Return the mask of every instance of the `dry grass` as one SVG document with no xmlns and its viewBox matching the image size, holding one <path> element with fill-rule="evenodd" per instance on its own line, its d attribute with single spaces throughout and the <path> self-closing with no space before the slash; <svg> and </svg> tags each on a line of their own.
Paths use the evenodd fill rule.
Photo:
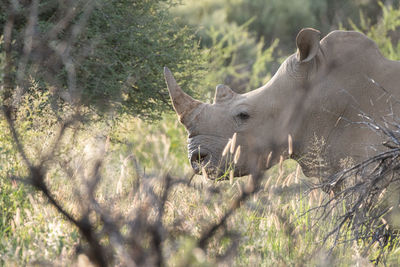
<svg viewBox="0 0 400 267">
<path fill-rule="evenodd" d="M 60 124 L 51 109 L 45 109 L 49 103 L 45 94 L 24 99 L 14 127 L 25 156 L 31 165 L 28 169 L 11 140 L 6 120 L 1 120 L 1 150 L 6 151 L 1 158 L 2 192 L 0 200 L 3 209 L 8 208 L 3 217 L 1 246 L 2 264 L 12 265 L 41 264 L 71 265 L 93 259 L 90 242 L 98 242 L 99 249 L 105 251 L 105 264 L 168 265 L 175 266 L 198 265 L 262 265 L 351 265 L 358 264 L 364 266 L 385 250 L 385 259 L 388 264 L 398 264 L 398 247 L 383 247 L 377 242 L 367 242 L 353 238 L 353 228 L 342 227 L 340 238 L 328 235 L 347 210 L 346 203 L 318 189 L 309 188 L 311 181 L 304 177 L 298 164 L 292 160 L 282 162 L 261 176 L 232 178 L 228 181 L 212 181 L 203 176 L 192 176 L 186 153 L 185 142 L 186 134 L 173 115 L 169 115 L 163 120 L 155 124 L 148 124 L 128 116 L 111 121 L 93 119 L 84 121 L 77 120 L 67 126 L 60 138 Z M 44 187 L 33 184 L 41 193 L 23 185 L 32 183 L 32 165 L 41 167 Z M 81 228 L 83 222 L 90 226 L 90 233 L 95 239 L 90 241 Z M 322 153 L 322 146 L 316 143 L 315 153 Z M 316 207 L 328 206 L 329 214 Z M 59 213 L 61 208 L 74 222 Z M 43 113 L 34 114 L 39 104 Z M 229 152 L 233 159 L 238 149 Z M 50 194 L 42 194 L 46 188 Z M 66 117 L 73 112 L 64 112 Z M 49 204 L 49 196 L 54 199 Z M 48 150 L 53 151 L 50 158 Z"/>
<path fill-rule="evenodd" d="M 325 220 L 319 220 L 318 213 L 307 213 L 310 208 L 318 206 L 327 195 L 320 190 L 313 190 L 308 195 L 304 194 L 307 190 L 300 168 L 294 161 L 283 162 L 265 174 L 257 191 L 253 193 L 235 209 L 209 238 L 205 246 L 200 246 L 199 241 L 210 226 L 217 224 L 225 216 L 236 199 L 246 190 L 250 177 L 218 182 L 212 181 L 200 175 L 190 179 L 188 162 L 182 148 L 185 132 L 178 127 L 173 116 L 155 125 L 148 125 L 139 120 L 123 119 L 117 125 L 93 124 L 79 127 L 79 135 L 70 129 L 60 147 L 60 153 L 57 158 L 59 164 L 50 165 L 46 181 L 54 196 L 72 215 L 78 216 L 84 208 L 92 175 L 93 166 L 98 160 L 102 160 L 101 177 L 94 194 L 96 200 L 112 221 L 118 222 L 118 231 L 125 237 L 133 236 L 148 250 L 150 236 L 146 231 L 146 224 L 155 224 L 160 212 L 155 204 L 158 196 L 162 196 L 165 188 L 165 173 L 172 173 L 173 186 L 169 187 L 168 193 L 163 204 L 160 247 L 164 264 L 175 266 L 196 265 L 273 265 L 340 264 L 365 264 L 369 262 L 362 244 L 355 242 L 339 244 L 329 253 L 330 246 L 334 241 L 330 239 L 322 246 L 326 234 L 335 224 L 335 213 Z M 69 265 L 84 260 L 77 255 L 85 251 L 87 245 L 77 229 L 56 212 L 40 194 L 27 190 L 26 195 L 30 202 L 23 212 L 17 211 L 12 219 L 13 231 L 3 241 L 2 259 L 4 263 L 17 265 L 36 262 Z M 114 264 L 127 264 L 123 249 L 118 249 L 118 242 L 110 239 L 112 235 L 103 235 L 106 229 L 99 213 L 92 211 L 89 215 L 89 220 L 96 228 L 97 236 L 104 238 L 104 244 L 114 246 L 112 251 Z M 36 129 L 37 133 L 32 135 L 26 145 L 39 143 L 42 138 L 47 138 L 46 132 Z"/>
</svg>

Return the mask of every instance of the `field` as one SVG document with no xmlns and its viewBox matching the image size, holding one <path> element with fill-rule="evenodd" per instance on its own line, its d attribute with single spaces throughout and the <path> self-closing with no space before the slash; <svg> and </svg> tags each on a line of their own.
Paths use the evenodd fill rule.
<svg viewBox="0 0 400 267">
<path fill-rule="evenodd" d="M 187 156 L 187 134 L 173 110 L 162 73 L 163 66 L 169 66 L 185 92 L 205 102 L 212 102 L 216 84 L 226 83 L 238 93 L 245 93 L 266 83 L 285 59 L 296 51 L 296 35 L 302 27 L 315 27 L 321 31 L 321 37 L 336 29 L 356 30 L 373 39 L 385 57 L 392 60 L 400 60 L 400 1 L 350 0 L 284 0 L 239 0 L 203 0 L 90 1 L 76 0 L 10 1 L 0 7 L 0 175 L 0 266 L 373 266 L 400 266 L 400 248 L 398 231 L 392 231 L 385 219 L 391 208 L 390 190 L 382 185 L 383 178 L 369 187 L 364 184 L 351 184 L 355 179 L 348 173 L 349 186 L 339 194 L 327 193 L 319 187 L 320 177 L 306 178 L 296 161 L 290 159 L 281 162 L 264 173 L 257 172 L 245 177 L 234 177 L 230 169 L 219 179 L 211 180 L 205 175 L 194 175 Z M 387 144 L 396 157 L 390 161 L 388 173 L 399 176 L 400 141 L 397 124 L 386 126 L 393 128 L 395 144 Z M 319 155 L 324 140 L 315 139 L 309 158 L 301 158 L 311 164 L 321 164 Z M 351 162 L 343 160 L 343 170 L 351 166 Z M 381 206 L 385 212 L 379 215 Z"/>
<path fill-rule="evenodd" d="M 119 229 L 124 236 L 129 234 L 123 222 L 142 220 L 152 222 L 155 216 L 152 196 L 148 188 L 160 193 L 166 173 L 170 174 L 175 179 L 184 181 L 171 187 L 164 203 L 162 220 L 163 240 L 161 244 L 164 263 L 169 266 L 212 266 L 217 264 L 223 266 L 262 266 L 313 265 L 368 266 L 383 250 L 385 263 L 390 266 L 398 266 L 400 249 L 392 248 L 389 252 L 376 241 L 369 246 L 369 240 L 346 240 L 346 234 L 334 245 L 332 236 L 324 243 L 324 239 L 335 224 L 339 209 L 324 219 L 317 218 L 319 213 L 308 211 L 322 202 L 328 196 L 320 190 L 307 191 L 309 181 L 305 178 L 296 162 L 289 160 L 273 168 L 264 174 L 259 191 L 253 194 L 230 215 L 223 227 L 212 236 L 203 250 L 198 247 L 198 241 L 204 231 L 213 223 L 218 221 L 249 182 L 249 177 L 237 178 L 226 181 L 211 181 L 202 176 L 191 176 L 185 149 L 186 132 L 171 113 L 157 123 L 149 124 L 131 117 L 125 117 L 112 124 L 100 122 L 83 127 L 73 136 L 74 131 L 67 132 L 62 140 L 60 152 L 48 166 L 49 171 L 45 179 L 55 198 L 74 216 L 81 216 L 90 180 L 90 171 L 97 160 L 101 160 L 101 178 L 95 190 L 95 198 L 101 207 L 112 219 L 120 222 Z M 65 219 L 47 200 L 43 195 L 21 181 L 2 178 L 0 201 L 2 210 L 1 236 L 1 263 L 6 266 L 37 265 L 54 265 L 68 266 L 74 264 L 84 266 L 88 259 L 81 252 L 86 245 L 77 228 Z M 23 142 L 29 158 L 43 150 L 47 140 L 52 140 L 52 130 L 46 131 L 52 117 L 48 114 L 49 121 L 43 122 L 40 117 L 33 117 L 17 127 L 26 131 Z M 116 245 L 104 231 L 104 223 L 94 211 L 89 215 L 103 241 L 114 245 L 115 263 L 126 264 Z M 3 154 L 2 162 L 9 162 L 1 169 L 3 173 L 15 171 L 22 176 L 27 171 L 19 162 L 19 155 Z M 138 231 L 135 235 L 145 248 L 150 249 L 146 235 L 139 231 L 145 226 L 136 225 Z M 2 129 L 2 139 L 8 138 L 7 130 Z M 2 152 L 7 149 L 3 141 Z M 30 112 L 21 112 L 23 117 Z"/>
</svg>

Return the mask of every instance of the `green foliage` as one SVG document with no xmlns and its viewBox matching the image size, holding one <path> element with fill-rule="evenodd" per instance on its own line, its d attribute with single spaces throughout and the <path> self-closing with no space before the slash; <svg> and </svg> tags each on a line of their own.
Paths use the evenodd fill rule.
<svg viewBox="0 0 400 267">
<path fill-rule="evenodd" d="M 16 148 L 13 144 L 11 134 L 3 117 L 0 115 L 0 240 L 4 240 L 12 234 L 12 223 L 15 216 L 24 216 L 20 214 L 28 205 L 27 201 L 25 197 L 27 193 L 24 186 L 17 186 L 16 182 L 11 182 L 10 177 L 21 171 L 22 167 L 19 163 L 20 160 L 16 152 Z M 0 244 L 0 250 L 5 249 L 4 244 Z"/>
<path fill-rule="evenodd" d="M 125 157 L 130 155 L 135 157 L 144 172 L 169 172 L 175 175 L 182 175 L 190 172 L 190 168 L 186 148 L 186 131 L 179 122 L 175 114 L 169 114 L 164 116 L 161 120 L 150 124 L 138 119 L 132 118 L 132 116 L 127 116 L 121 117 L 113 122 L 112 130 L 110 133 L 110 139 L 113 144 L 112 148 L 115 152 L 125 156 Z"/>
<path fill-rule="evenodd" d="M 0 210 L 1 208 L 0 235 L 2 240 L 6 238 L 7 236 L 11 234 L 12 230 L 12 222 L 14 218 L 20 210 L 27 206 L 27 203 L 25 198 L 26 192 L 24 187 L 17 187 L 15 181 L 13 184 L 2 175 L 2 177 L 0 180 L 0 184 L 1 188 L 0 193 Z"/>
<path fill-rule="evenodd" d="M 209 62 L 208 66 L 209 72 L 206 76 L 206 80 L 212 86 L 220 83 L 224 83 L 228 85 L 238 92 L 245 92 L 256 88 L 263 83 L 270 72 L 269 68 L 276 59 L 271 56 L 278 44 L 277 40 L 269 49 L 263 49 L 263 42 L 257 42 L 253 36 L 247 30 L 249 22 L 238 27 L 236 24 L 224 24 L 217 28 L 212 28 L 206 32 L 211 40 L 211 47 L 204 50 L 208 53 Z"/>
<path fill-rule="evenodd" d="M 251 76 L 248 87 L 248 91 L 259 87 L 267 82 L 272 76 L 271 69 L 273 63 L 280 63 L 281 60 L 274 57 L 274 53 L 278 47 L 279 41 L 278 39 L 275 39 L 271 45 L 271 46 L 266 49 L 263 49 L 263 39 L 257 44 L 257 53 L 256 58 L 252 66 L 251 72 Z"/>
<path fill-rule="evenodd" d="M 368 16 L 372 18 L 372 23 L 376 23 L 376 19 L 381 9 L 375 0 L 366 0 L 362 1 L 352 0 L 342 0 L 336 1 L 322 0 L 290 0 L 284 1 L 274 0 L 270 1 L 256 0 L 227 0 L 227 7 L 226 9 L 228 22 L 235 22 L 239 24 L 243 23 L 251 18 L 255 18 L 254 22 L 249 26 L 250 31 L 256 33 L 258 38 L 263 37 L 269 45 L 275 39 L 279 39 L 281 42 L 280 48 L 287 53 L 294 51 L 295 45 L 293 41 L 301 28 L 309 27 L 313 27 L 325 34 L 341 25 L 345 26 L 349 26 L 349 18 L 358 24 L 360 20 L 359 14 L 359 10 L 365 12 Z M 397 1 L 390 1 L 391 5 L 399 2 Z"/>
<path fill-rule="evenodd" d="M 79 236 L 76 230 L 71 228 L 69 224 L 61 218 L 57 211 L 47 206 L 47 202 L 36 192 L 19 180 L 13 180 L 14 177 L 23 177 L 27 176 L 27 170 L 14 142 L 10 130 L 1 112 L 0 121 L 0 255 L 0 265 L 8 264 L 25 265 L 36 260 L 46 260 L 50 257 L 65 257 L 68 250 L 72 249 Z M 22 98 L 14 123 L 23 148 L 27 156 L 34 163 L 40 160 L 38 156 L 48 149 L 55 134 L 55 130 L 63 116 L 68 116 L 69 112 L 68 108 L 62 108 L 62 114 L 55 114 L 51 107 L 52 103 L 50 93 L 40 87 L 36 81 L 31 80 L 28 92 Z M 36 250 L 46 248 L 42 254 Z"/>
<path fill-rule="evenodd" d="M 165 66 L 169 66 L 179 79 L 183 88 L 188 89 L 196 87 L 196 79 L 199 75 L 198 70 L 202 62 L 201 57 L 197 50 L 197 46 L 188 28 L 179 28 L 168 13 L 169 3 L 158 0 L 150 1 L 102 1 L 92 14 L 85 39 L 85 43 L 95 42 L 95 49 L 83 63 L 80 67 L 81 84 L 85 84 L 84 99 L 101 103 L 105 101 L 116 102 L 121 105 L 123 111 L 144 118 L 154 118 L 159 116 L 162 111 L 168 108 L 168 97 L 161 70 Z"/>
<path fill-rule="evenodd" d="M 76 177 L 90 163 L 85 154 L 100 154 L 93 148 L 106 139 L 107 146 L 103 166 L 104 179 L 96 193 L 101 204 L 112 210 L 124 213 L 133 210 L 142 195 L 134 195 L 135 184 L 140 174 L 169 172 L 180 177 L 190 172 L 185 145 L 186 133 L 174 115 L 168 114 L 157 123 L 149 124 L 131 115 L 149 119 L 156 118 L 169 106 L 161 68 L 165 65 L 171 68 L 184 89 L 199 94 L 207 93 L 203 98 L 212 98 L 211 87 L 224 82 L 237 91 L 248 91 L 261 85 L 270 77 L 275 64 L 281 61 L 282 45 L 294 45 L 294 37 L 300 24 L 319 23 L 322 10 L 334 2 L 314 1 L 276 1 L 276 8 L 268 7 L 263 1 L 193 1 L 184 9 L 175 10 L 173 14 L 182 14 L 195 25 L 201 19 L 204 28 L 200 32 L 201 51 L 189 28 L 180 29 L 168 13 L 169 2 L 153 0 L 145 1 L 102 1 L 94 10 L 79 45 L 93 45 L 93 50 L 77 66 L 85 103 L 102 109 L 101 105 L 110 106 L 125 113 L 109 119 L 98 117 L 88 110 L 87 124 L 81 124 L 75 137 L 70 132 L 56 156 L 67 164 L 76 165 Z M 340 243 L 334 250 L 333 258 L 329 258 L 320 242 L 335 220 L 315 221 L 305 211 L 320 201 L 324 192 L 312 192 L 309 197 L 302 196 L 303 189 L 299 185 L 301 175 L 294 160 L 279 168 L 273 168 L 266 174 L 269 178 L 258 193 L 238 210 L 226 224 L 229 231 L 241 233 L 242 238 L 232 265 L 331 265 L 367 264 L 365 245 L 356 242 L 349 245 Z M 41 198 L 22 185 L 11 182 L 10 177 L 26 173 L 3 117 L 0 118 L 0 265 L 27 265 L 39 260 L 72 265 L 75 244 L 80 241 L 78 232 Z M 195 242 L 203 226 L 219 217 L 248 178 L 215 183 L 197 175 L 193 180 L 196 188 L 178 187 L 170 194 L 165 210 L 165 219 L 177 232 L 164 243 L 169 265 L 183 264 L 216 265 L 215 257 L 229 246 L 230 240 L 212 241 L 207 252 L 196 247 Z M 60 121 L 73 112 L 61 101 L 55 101 L 60 109 L 53 109 L 54 102 L 46 84 L 32 80 L 17 112 L 16 127 L 29 157 L 33 159 L 48 148 Z M 361 25 L 354 19 L 354 28 L 365 32 L 376 41 L 386 56 L 392 59 L 399 59 L 400 50 L 395 33 L 399 26 L 400 16 L 398 9 L 382 6 L 384 17 L 375 24 L 362 16 Z M 79 200 L 74 197 L 75 189 L 85 184 L 84 178 L 66 179 L 65 170 L 50 163 L 47 181 L 56 198 L 71 210 L 77 209 Z M 51 26 L 56 1 L 42 1 L 41 31 Z M 388 252 L 388 264 L 399 265 L 399 249 Z M 297 185 L 299 190 L 292 194 L 278 194 L 279 190 L 286 192 Z M 372 247 L 367 251 L 373 256 L 379 253 L 379 247 Z M 225 3 L 230 3 L 230 19 L 228 23 Z M 215 189 L 222 193 L 210 196 L 206 193 Z M 271 36 L 284 39 L 269 44 Z M 0 12 L 0 20 L 4 21 L 4 12 Z M 320 228 L 310 228 L 313 222 Z M 299 20 L 299 24 L 293 23 L 294 19 Z"/>
<path fill-rule="evenodd" d="M 254 22 L 250 25 L 250 30 L 256 33 L 258 38 L 264 37 L 268 44 L 277 38 L 281 40 L 281 46 L 293 48 L 293 41 L 299 30 L 304 27 L 318 27 L 318 20 L 317 16 L 319 10 L 326 6 L 325 1 L 292 0 L 286 1 L 275 0 L 271 1 L 255 0 L 257 1 L 235 0 L 229 0 L 227 7 L 227 20 L 233 22 L 240 24 L 246 21 L 250 18 L 255 18 Z"/>
<path fill-rule="evenodd" d="M 180 24 L 188 24 L 199 27 L 198 33 L 204 46 L 210 47 L 210 40 L 206 33 L 207 29 L 223 27 L 224 24 L 229 24 L 234 23 L 238 25 L 244 24 L 250 20 L 253 22 L 248 26 L 248 31 L 255 36 L 257 41 L 263 39 L 265 46 L 269 46 L 273 43 L 275 39 L 280 39 L 280 44 L 279 49 L 283 50 L 284 54 L 292 53 L 295 48 L 294 40 L 299 30 L 304 27 L 314 27 L 320 30 L 324 34 L 342 25 L 346 27 L 349 26 L 349 19 L 359 24 L 360 19 L 359 14 L 359 10 L 363 11 L 373 24 L 377 23 L 381 9 L 376 0 L 340 0 L 336 1 L 324 0 L 290 0 L 284 1 L 274 0 L 270 1 L 256 0 L 232 0 L 204 1 L 184 0 L 183 5 L 174 9 L 173 12 L 185 21 Z M 398 6 L 398 0 L 383 1 L 386 5 Z"/>
<path fill-rule="evenodd" d="M 209 28 L 202 29 L 199 34 L 202 41 L 202 49 L 203 57 L 206 61 L 206 67 L 205 71 L 202 75 L 201 87 L 196 89 L 200 93 L 206 94 L 203 99 L 212 99 L 215 85 L 223 83 L 226 84 L 236 91 L 241 93 L 255 89 L 265 83 L 271 76 L 271 70 L 275 68 L 280 59 L 276 59 L 276 55 L 278 50 L 278 40 L 275 40 L 269 47 L 265 47 L 263 40 L 257 41 L 255 36 L 248 29 L 254 20 L 250 20 L 239 26 L 235 23 L 229 23 L 223 22 L 223 14 L 215 12 L 212 14 L 218 14 L 222 16 L 215 15 L 215 19 L 222 22 L 219 24 L 209 24 Z M 186 14 L 187 9 L 192 10 L 192 5 L 188 5 L 173 11 L 174 14 Z M 192 4 L 196 7 L 200 4 L 198 1 Z M 219 1 L 214 4 L 218 6 Z"/>
<path fill-rule="evenodd" d="M 174 72 L 184 88 L 189 91 L 195 87 L 200 75 L 203 61 L 196 42 L 193 38 L 192 32 L 188 27 L 179 28 L 168 11 L 174 1 L 153 0 L 145 1 L 123 0 L 104 0 L 89 2 L 77 0 L 72 4 L 76 7 L 69 6 L 62 1 L 48 0 L 40 3 L 35 38 L 44 43 L 32 49 L 24 76 L 33 76 L 47 82 L 47 86 L 43 88 L 69 102 L 68 94 L 73 94 L 79 97 L 81 103 L 95 108 L 101 112 L 111 110 L 131 114 L 146 119 L 159 118 L 162 111 L 169 109 L 168 96 L 162 72 L 164 66 L 168 66 Z M 21 75 L 19 65 L 25 60 L 23 50 L 30 5 L 24 4 L 19 6 L 13 29 L 13 42 L 12 51 L 14 68 L 10 70 L 14 77 Z M 46 39 L 48 33 L 64 19 L 68 22 L 64 30 L 51 40 Z M 1 5 L 0 29 L 4 29 L 6 15 L 13 9 L 8 5 Z M 70 45 L 71 56 L 67 59 L 62 58 L 62 53 L 58 52 L 65 45 Z M 73 7 L 77 13 L 70 24 L 66 18 Z M 68 67 L 76 72 L 76 85 L 72 84 L 75 80 L 68 72 Z M 94 7 L 91 13 L 86 10 L 92 3 Z M 76 30 L 83 25 L 81 33 L 74 37 L 80 31 Z M 5 67 L 3 53 L 1 66 Z M 46 62 L 45 57 L 49 57 Z"/>
<path fill-rule="evenodd" d="M 72 210 L 77 209 L 79 201 L 74 197 L 75 191 L 87 181 L 80 175 L 82 166 L 88 167 L 90 159 L 87 154 L 96 155 L 100 140 L 108 140 L 107 151 L 103 157 L 103 179 L 96 193 L 101 205 L 121 214 L 138 214 L 135 205 L 141 201 L 146 201 L 145 195 L 136 195 L 137 173 L 155 173 L 167 171 L 181 177 L 190 170 L 184 146 L 185 134 L 183 127 L 178 125 L 175 115 L 167 117 L 152 125 L 126 115 L 112 121 L 96 120 L 81 126 L 76 136 L 68 135 L 57 156 L 67 163 L 76 164 L 75 179 L 66 179 L 61 166 L 48 164 L 50 170 L 46 181 L 50 186 L 55 197 Z M 309 214 L 303 213 L 319 203 L 325 194 L 321 191 L 312 192 L 309 196 L 303 196 L 304 187 L 299 184 L 304 179 L 295 161 L 289 161 L 268 171 L 260 191 L 232 215 L 225 225 L 230 232 L 242 234 L 237 252 L 232 259 L 232 265 L 253 265 L 257 266 L 309 264 L 340 265 L 358 264 L 362 265 L 369 260 L 360 254 L 365 249 L 362 244 L 339 244 L 333 251 L 333 257 L 329 257 L 325 247 L 321 247 L 321 241 L 336 221 L 333 217 L 326 221 L 317 219 Z M 39 260 L 56 264 L 60 262 L 69 265 L 73 264 L 75 245 L 81 241 L 76 229 L 67 223 L 39 196 L 26 191 L 23 187 L 10 184 L 9 176 L 16 172 L 12 169 L 7 176 L 2 176 L 0 204 L 7 209 L 7 222 L 3 224 L 0 248 L 3 264 L 27 265 Z M 194 187 L 178 186 L 171 191 L 165 210 L 165 222 L 176 231 L 163 242 L 168 265 L 185 265 L 196 264 L 208 266 L 216 265 L 217 255 L 229 248 L 231 240 L 212 240 L 206 252 L 197 248 L 195 241 L 206 225 L 215 220 L 229 207 L 232 199 L 238 195 L 242 187 L 248 182 L 248 177 L 216 183 L 198 175 L 193 180 Z M 54 133 L 55 116 L 47 93 L 41 93 L 37 83 L 32 82 L 31 86 L 37 94 L 28 94 L 24 97 L 18 117 L 17 130 L 25 133 L 22 140 L 30 158 L 48 145 L 49 134 Z M 2 130 L 2 147 L 8 147 L 7 157 L 17 156 L 5 126 Z M 398 263 L 398 250 L 389 253 L 388 261 Z M 371 247 L 371 255 L 377 254 L 380 247 Z M 14 166 L 21 166 L 21 160 L 14 160 Z M 161 187 L 161 179 L 156 179 L 155 186 Z M 0 165 L 4 165 L 8 159 L 4 158 Z M 332 245 L 334 240 L 329 240 L 327 246 Z M 136 158 L 138 165 L 131 163 Z M 221 193 L 208 194 L 213 191 Z"/>
<path fill-rule="evenodd" d="M 392 6 L 384 6 L 380 1 L 380 6 L 382 10 L 382 16 L 376 24 L 372 24 L 370 20 L 361 12 L 361 21 L 358 27 L 354 22 L 350 22 L 353 29 L 364 33 L 376 42 L 379 48 L 383 55 L 392 60 L 400 60 L 400 44 L 399 40 L 400 20 L 400 8 L 395 8 Z"/>
<path fill-rule="evenodd" d="M 188 25 L 196 29 L 196 35 L 199 40 L 202 47 L 211 47 L 211 38 L 206 32 L 212 28 L 216 28 L 225 27 L 225 24 L 227 24 L 226 17 L 226 0 L 204 0 L 200 1 L 194 0 L 183 0 L 180 5 L 175 6 L 170 10 L 174 17 L 179 18 L 177 21 L 181 27 Z"/>
<path fill-rule="evenodd" d="M 203 79 L 202 86 L 197 89 L 198 93 L 208 92 L 204 98 L 210 100 L 213 96 L 213 89 L 216 84 L 225 83 L 238 92 L 243 92 L 255 89 L 265 83 L 272 75 L 287 54 L 295 50 L 295 38 L 299 30 L 304 27 L 316 27 L 324 34 L 341 25 L 365 25 L 365 17 L 359 14 L 359 9 L 369 15 L 374 14 L 368 25 L 363 29 L 371 29 L 370 33 L 375 32 L 371 37 L 376 40 L 385 53 L 390 58 L 396 58 L 392 55 L 400 50 L 385 41 L 390 34 L 389 30 L 394 31 L 394 26 L 398 21 L 393 12 L 393 8 L 378 4 L 374 1 L 316 1 L 312 0 L 292 1 L 275 1 L 274 2 L 239 0 L 199 1 L 185 0 L 182 6 L 174 7 L 171 12 L 182 19 L 178 22 L 182 25 L 189 24 L 193 27 L 198 27 L 197 35 L 201 42 L 202 51 L 208 62 L 206 72 L 202 75 Z M 385 23 L 380 22 L 371 27 L 371 23 L 376 23 L 382 8 Z M 382 29 L 383 24 L 388 25 L 386 31 Z M 392 19 L 387 15 L 391 13 Z"/>
</svg>

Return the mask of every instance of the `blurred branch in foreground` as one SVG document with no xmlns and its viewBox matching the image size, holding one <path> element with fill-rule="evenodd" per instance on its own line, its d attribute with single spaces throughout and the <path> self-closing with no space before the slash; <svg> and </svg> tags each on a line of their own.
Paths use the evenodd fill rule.
<svg viewBox="0 0 400 267">
<path fill-rule="evenodd" d="M 59 132 L 55 137 L 53 143 L 46 152 L 44 158 L 34 165 L 28 157 L 17 133 L 10 115 L 10 111 L 4 107 L 3 111 L 14 141 L 18 148 L 19 153 L 24 160 L 25 164 L 29 171 L 27 177 L 12 177 L 14 180 L 29 184 L 44 195 L 50 204 L 56 208 L 66 219 L 79 229 L 80 233 L 87 243 L 87 248 L 82 250 L 97 266 L 109 266 L 117 263 L 129 266 L 165 266 L 164 246 L 173 235 L 169 232 L 176 232 L 173 226 L 165 225 L 163 216 L 168 197 L 174 186 L 182 184 L 188 187 L 192 187 L 187 180 L 181 180 L 173 178 L 169 175 L 165 175 L 161 186 L 161 190 L 157 190 L 158 178 L 154 181 L 149 177 L 142 177 L 134 194 L 138 194 L 138 199 L 146 199 L 139 203 L 133 203 L 134 208 L 133 219 L 129 219 L 121 214 L 117 214 L 98 202 L 95 195 L 96 189 L 102 178 L 101 172 L 102 160 L 95 160 L 86 183 L 86 189 L 80 193 L 81 208 L 78 214 L 74 215 L 65 208 L 63 203 L 56 199 L 51 190 L 46 184 L 45 177 L 49 175 L 49 161 L 53 164 L 57 163 L 54 157 L 67 129 L 80 122 L 76 119 L 63 123 L 60 127 Z M 259 184 L 262 178 L 261 173 L 255 173 L 249 181 L 249 183 L 233 201 L 229 208 L 223 213 L 219 220 L 203 226 L 205 229 L 198 239 L 198 247 L 205 250 L 208 242 L 218 234 L 218 239 L 228 238 L 232 240 L 231 248 L 226 250 L 224 254 L 218 255 L 219 261 L 232 260 L 232 255 L 237 247 L 238 235 L 230 231 L 225 227 L 226 221 L 240 205 L 244 201 L 260 189 Z M 74 180 L 76 175 L 71 174 L 70 180 Z M 219 193 L 214 191 L 208 191 L 212 194 Z"/>
<path fill-rule="evenodd" d="M 168 174 L 164 175 L 160 184 L 160 178 L 153 178 L 137 172 L 138 181 L 131 191 L 137 201 L 131 204 L 132 210 L 127 216 L 115 211 L 97 199 L 96 192 L 103 178 L 103 158 L 106 154 L 106 144 L 97 143 L 101 152 L 92 159 L 92 163 L 77 169 L 71 167 L 74 158 L 66 160 L 64 155 L 72 152 L 65 148 L 65 142 L 73 144 L 81 128 L 92 116 L 90 111 L 82 105 L 84 92 L 79 80 L 77 70 L 84 59 L 90 55 L 91 45 L 80 47 L 79 39 L 86 33 L 88 21 L 96 5 L 96 1 L 63 1 L 58 8 L 47 6 L 51 10 L 56 10 L 46 31 L 41 31 L 39 7 L 43 4 L 36 0 L 28 2 L 11 1 L 4 26 L 3 44 L 5 57 L 2 87 L 2 112 L 13 142 L 26 170 L 25 175 L 12 175 L 11 179 L 31 186 L 42 194 L 48 202 L 68 221 L 78 229 L 84 242 L 78 246 L 78 252 L 83 253 L 97 266 L 111 266 L 117 264 L 129 266 L 162 266 L 166 265 L 165 247 L 173 236 L 171 232 L 178 232 L 176 226 L 166 224 L 164 215 L 169 196 L 176 185 L 184 185 L 198 190 L 185 180 L 176 179 Z M 33 153 L 28 150 L 24 138 L 24 132 L 19 132 L 17 124 L 26 97 L 31 91 L 34 83 L 41 84 L 35 89 L 46 88 L 50 91 L 51 113 L 58 118 L 53 127 L 57 131 L 50 134 L 47 144 L 41 144 L 40 150 Z M 200 226 L 205 229 L 197 239 L 197 247 L 205 251 L 210 240 L 215 238 L 231 240 L 231 246 L 223 253 L 217 255 L 216 262 L 231 261 L 238 244 L 238 234 L 226 229 L 226 221 L 242 203 L 260 188 L 259 184 L 262 177 L 260 173 L 254 173 L 248 186 L 244 188 L 218 220 Z M 68 203 L 60 199 L 51 185 L 53 169 L 60 169 L 66 176 L 64 181 L 70 181 L 75 185 L 71 190 L 78 196 L 79 208 L 71 210 Z M 40 116 L 45 108 L 42 103 L 31 110 L 33 116 Z M 189 236 L 192 234 L 183 232 L 179 235 Z M 135 157 L 129 156 L 130 160 L 136 162 Z M 26 19 L 25 27 L 20 22 Z M 37 97 L 42 98 L 43 92 Z M 218 193 L 211 190 L 210 194 Z"/>
</svg>

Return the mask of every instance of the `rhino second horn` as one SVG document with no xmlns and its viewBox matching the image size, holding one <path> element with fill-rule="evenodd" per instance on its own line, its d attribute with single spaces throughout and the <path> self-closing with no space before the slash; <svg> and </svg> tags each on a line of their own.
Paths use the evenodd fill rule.
<svg viewBox="0 0 400 267">
<path fill-rule="evenodd" d="M 227 86 L 223 84 L 219 84 L 216 88 L 216 92 L 214 98 L 214 102 L 217 103 L 218 103 L 230 100 L 231 99 L 234 97 L 235 93 L 232 89 Z"/>
<path fill-rule="evenodd" d="M 170 70 L 166 67 L 164 67 L 164 75 L 167 85 L 169 93 L 174 109 L 178 115 L 181 122 L 185 125 L 188 123 L 189 116 L 195 108 L 196 108 L 203 103 L 194 99 L 183 91 L 177 83 Z"/>
</svg>

